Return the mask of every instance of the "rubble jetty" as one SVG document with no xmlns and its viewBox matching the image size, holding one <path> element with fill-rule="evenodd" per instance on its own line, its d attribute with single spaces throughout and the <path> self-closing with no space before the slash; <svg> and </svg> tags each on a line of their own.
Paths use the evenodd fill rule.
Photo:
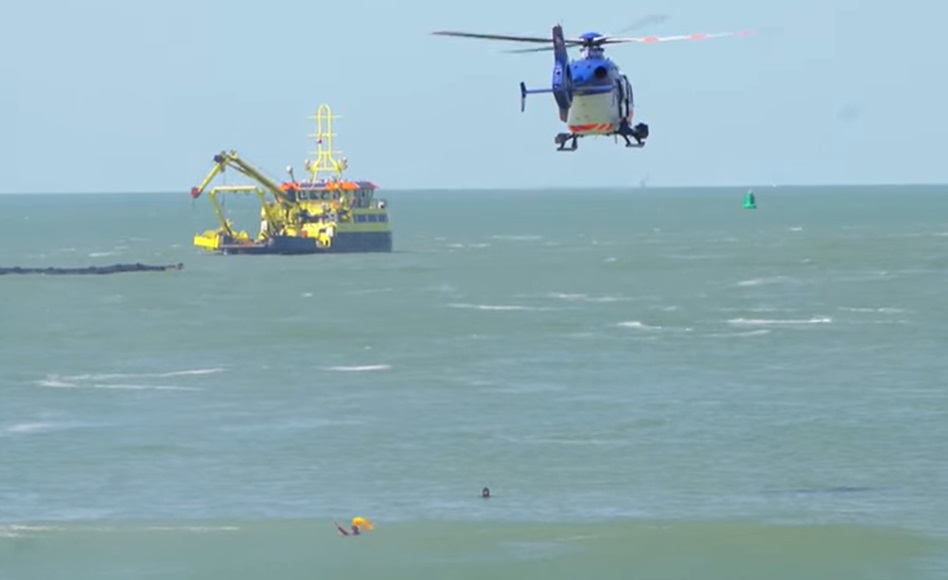
<svg viewBox="0 0 948 580">
<path fill-rule="evenodd" d="M 0 275 L 30 274 L 51 275 L 99 275 L 134 272 L 155 272 L 176 271 L 184 269 L 183 263 L 168 265 L 148 265 L 140 263 L 132 264 L 118 264 L 103 266 L 75 267 L 71 268 L 61 267 L 45 267 L 41 268 L 21 267 L 0 267 Z"/>
</svg>

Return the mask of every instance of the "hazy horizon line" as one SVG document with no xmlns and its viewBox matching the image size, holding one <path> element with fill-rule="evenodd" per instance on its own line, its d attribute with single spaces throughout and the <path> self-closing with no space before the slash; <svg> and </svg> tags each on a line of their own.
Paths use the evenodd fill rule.
<svg viewBox="0 0 948 580">
<path fill-rule="evenodd" d="M 525 192 L 546 191 L 551 192 L 583 190 L 588 191 L 629 190 L 629 191 L 683 189 L 701 190 L 744 189 L 808 189 L 824 187 L 843 188 L 934 187 L 948 187 L 948 183 L 936 182 L 910 182 L 906 183 L 808 183 L 762 184 L 696 185 L 654 185 L 642 186 L 638 185 L 590 186 L 532 186 L 510 187 L 459 187 L 455 186 L 439 187 L 421 187 L 379 188 L 378 192 L 382 194 L 389 193 L 476 192 L 502 191 L 517 192 Z M 57 195 L 190 195 L 190 189 L 183 189 L 179 191 L 166 190 L 110 191 L 62 191 L 0 192 L 0 196 Z"/>
</svg>

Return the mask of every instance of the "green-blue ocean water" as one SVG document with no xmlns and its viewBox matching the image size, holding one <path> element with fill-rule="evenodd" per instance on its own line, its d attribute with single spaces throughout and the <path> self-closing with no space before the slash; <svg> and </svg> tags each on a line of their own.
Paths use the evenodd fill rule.
<svg viewBox="0 0 948 580">
<path fill-rule="evenodd" d="M 0 196 L 0 266 L 185 263 L 183 272 L 79 276 L 0 276 L 0 579 L 201 578 L 631 578 L 948 578 L 948 304 L 948 187 L 882 187 L 757 189 L 758 210 L 743 210 L 743 189 L 640 189 L 604 191 L 379 192 L 389 200 L 396 247 L 392 254 L 279 257 L 207 256 L 191 246 L 191 236 L 215 224 L 208 202 L 177 194 Z M 371 517 L 377 528 L 357 538 L 341 538 L 331 523 Z M 227 200 L 239 226 L 257 227 L 252 199 Z"/>
</svg>

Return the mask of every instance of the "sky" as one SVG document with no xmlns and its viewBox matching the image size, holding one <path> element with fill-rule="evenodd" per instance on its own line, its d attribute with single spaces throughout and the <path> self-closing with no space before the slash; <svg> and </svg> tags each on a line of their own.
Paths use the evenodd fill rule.
<svg viewBox="0 0 948 580">
<path fill-rule="evenodd" d="M 655 186 L 948 182 L 942 142 L 948 128 L 947 43 L 942 32 L 948 4 L 928 1 L 840 0 L 672 0 L 632 2 L 618 0 L 519 2 L 488 0 L 435 3 L 430 0 L 315 2 L 311 0 L 164 0 L 155 3 L 120 0 L 9 0 L 0 13 L 0 193 L 188 191 L 206 175 L 215 153 L 228 148 L 279 180 L 289 164 L 302 176 L 314 126 L 307 118 L 324 102 L 336 112 L 336 146 L 349 160 L 349 177 L 374 180 L 383 189 L 427 189 L 637 186 L 643 179 Z M 635 89 L 637 119 L 649 123 L 651 135 L 645 149 L 627 149 L 609 138 L 583 139 L 576 153 L 556 152 L 552 137 L 562 130 L 551 95 L 532 96 L 521 114 L 519 81 L 538 88 L 550 83 L 551 54 L 504 54 L 507 43 L 431 36 L 438 29 L 548 36 L 551 26 L 561 22 L 568 37 L 588 31 L 611 33 L 654 13 L 668 19 L 633 34 L 647 35 L 754 30 L 753 36 L 702 41 L 610 46 L 607 53 L 628 75 Z"/>
</svg>

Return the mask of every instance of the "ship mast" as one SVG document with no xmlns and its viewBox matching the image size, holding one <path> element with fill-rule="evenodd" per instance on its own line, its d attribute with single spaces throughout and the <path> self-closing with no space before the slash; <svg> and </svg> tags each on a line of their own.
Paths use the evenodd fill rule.
<svg viewBox="0 0 948 580">
<path fill-rule="evenodd" d="M 317 147 L 316 152 L 309 152 L 316 155 L 316 159 L 312 161 L 306 160 L 305 167 L 310 176 L 310 182 L 314 183 L 318 181 L 320 172 L 334 174 L 334 179 L 342 179 L 343 173 L 347 168 L 347 161 L 346 157 L 340 157 L 338 161 L 334 156 L 342 153 L 333 149 L 333 119 L 340 118 L 332 114 L 330 105 L 324 104 L 319 106 L 315 115 L 308 118 L 316 121 L 316 133 L 307 135 L 315 139 Z"/>
</svg>

